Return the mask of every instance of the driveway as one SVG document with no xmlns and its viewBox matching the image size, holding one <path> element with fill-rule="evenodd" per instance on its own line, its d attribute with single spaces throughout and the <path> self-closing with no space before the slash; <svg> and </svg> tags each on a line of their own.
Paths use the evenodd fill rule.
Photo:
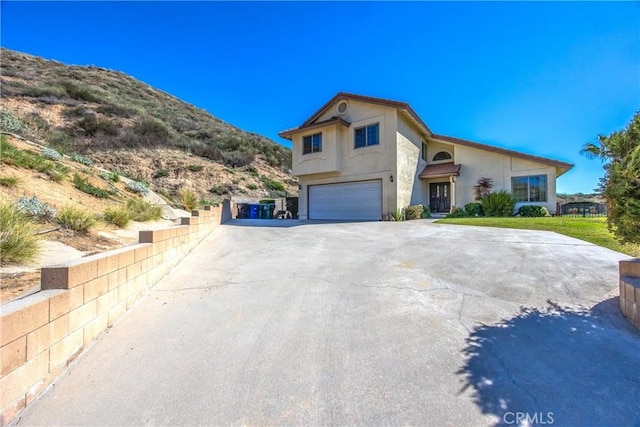
<svg viewBox="0 0 640 427">
<path fill-rule="evenodd" d="M 96 342 L 40 399 L 29 406 L 15 422 L 24 425 L 411 425 L 458 426 L 535 424 L 639 426 L 638 397 L 640 393 L 640 335 L 617 311 L 617 262 L 625 255 L 554 233 L 434 224 L 429 221 L 350 223 L 299 223 L 295 221 L 240 220 L 221 226 L 185 259 L 134 308 Z"/>
</svg>

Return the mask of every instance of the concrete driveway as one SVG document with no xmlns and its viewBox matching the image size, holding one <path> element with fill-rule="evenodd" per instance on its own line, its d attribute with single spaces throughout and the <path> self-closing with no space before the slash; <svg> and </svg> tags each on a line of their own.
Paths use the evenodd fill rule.
<svg viewBox="0 0 640 427">
<path fill-rule="evenodd" d="M 429 425 L 529 425 L 640 426 L 640 336 L 617 310 L 617 263 L 624 255 L 555 233 L 433 224 L 429 221 L 354 223 L 309 223 L 242 220 L 222 226 L 181 263 L 129 313 L 97 341 L 40 399 L 28 407 L 15 422 L 21 425 Z"/>
</svg>

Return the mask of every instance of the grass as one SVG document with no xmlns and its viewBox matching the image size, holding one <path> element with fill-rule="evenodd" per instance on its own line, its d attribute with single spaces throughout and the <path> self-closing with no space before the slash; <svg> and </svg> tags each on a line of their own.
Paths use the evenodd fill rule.
<svg viewBox="0 0 640 427">
<path fill-rule="evenodd" d="M 88 182 L 87 179 L 76 173 L 74 173 L 73 177 L 73 181 L 76 188 L 86 193 L 87 194 L 92 195 L 99 198 L 109 198 L 110 194 L 108 191 L 95 186 Z"/>
<path fill-rule="evenodd" d="M 112 207 L 105 209 L 103 216 L 105 221 L 109 223 L 113 224 L 121 228 L 125 227 L 131 222 L 132 216 L 131 212 L 125 207 Z"/>
<path fill-rule="evenodd" d="M 19 178 L 11 176 L 2 176 L 4 177 L 0 177 L 0 184 L 1 186 L 10 187 L 15 187 L 19 184 L 20 180 Z"/>
<path fill-rule="evenodd" d="M 38 171 L 39 172 L 46 172 L 54 168 L 55 163 L 49 160 L 41 154 L 26 150 L 21 150 L 7 142 L 6 138 L 3 134 L 0 138 L 0 151 L 2 152 L 1 161 L 5 164 L 24 168 Z"/>
<path fill-rule="evenodd" d="M 542 217 L 524 218 L 520 217 L 494 218 L 478 217 L 476 218 L 447 218 L 436 221 L 437 223 L 493 227 L 550 231 L 579 239 L 632 256 L 640 256 L 640 245 L 626 244 L 621 244 L 607 228 L 606 218 L 602 217 L 585 218 L 581 217 Z"/>
<path fill-rule="evenodd" d="M 179 195 L 180 199 L 180 203 L 183 208 L 188 211 L 192 211 L 198 207 L 198 199 L 196 195 L 192 192 L 185 189 L 180 191 Z"/>
<path fill-rule="evenodd" d="M 35 234 L 37 231 L 37 226 L 14 205 L 10 203 L 2 202 L 0 205 L 0 264 L 4 265 L 9 264 L 17 264 L 31 261 L 37 256 L 39 249 L 39 237 Z"/>
<path fill-rule="evenodd" d="M 89 212 L 83 209 L 68 205 L 63 208 L 58 214 L 56 218 L 56 221 L 65 228 L 81 233 L 87 233 L 91 227 L 95 225 L 97 221 L 95 217 Z"/>
<path fill-rule="evenodd" d="M 163 211 L 161 206 L 152 205 L 144 200 L 131 199 L 127 201 L 126 209 L 131 215 L 131 219 L 135 221 L 145 222 L 146 221 L 157 220 L 161 218 Z"/>
</svg>

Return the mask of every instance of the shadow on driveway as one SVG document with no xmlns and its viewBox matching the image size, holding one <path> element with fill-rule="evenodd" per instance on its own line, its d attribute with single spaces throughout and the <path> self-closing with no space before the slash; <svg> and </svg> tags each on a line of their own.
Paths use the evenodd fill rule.
<svg viewBox="0 0 640 427">
<path fill-rule="evenodd" d="M 588 310 L 561 307 L 549 301 L 546 308 L 522 308 L 518 315 L 494 325 L 481 325 L 475 328 L 467 339 L 467 346 L 464 351 L 467 361 L 458 373 L 464 378 L 463 391 L 472 386 L 475 402 L 485 414 L 495 415 L 499 419 L 496 425 L 563 425 L 600 426 L 608 425 L 640 427 L 640 414 L 638 410 L 640 391 L 640 334 L 622 316 L 617 307 L 618 297 L 605 301 Z"/>
<path fill-rule="evenodd" d="M 327 220 L 309 220 L 287 219 L 231 219 L 223 224 L 226 225 L 244 227 L 271 228 L 286 228 L 302 226 L 322 225 L 331 224 L 358 223 L 364 223 L 372 221 L 357 221 L 349 220 L 351 221 Z"/>
</svg>

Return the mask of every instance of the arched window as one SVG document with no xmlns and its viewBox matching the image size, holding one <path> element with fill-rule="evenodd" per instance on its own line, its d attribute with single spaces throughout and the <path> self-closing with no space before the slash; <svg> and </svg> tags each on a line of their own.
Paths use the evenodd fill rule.
<svg viewBox="0 0 640 427">
<path fill-rule="evenodd" d="M 441 151 L 434 155 L 433 160 L 434 161 L 449 160 L 452 158 L 450 153 L 443 151 Z"/>
</svg>

